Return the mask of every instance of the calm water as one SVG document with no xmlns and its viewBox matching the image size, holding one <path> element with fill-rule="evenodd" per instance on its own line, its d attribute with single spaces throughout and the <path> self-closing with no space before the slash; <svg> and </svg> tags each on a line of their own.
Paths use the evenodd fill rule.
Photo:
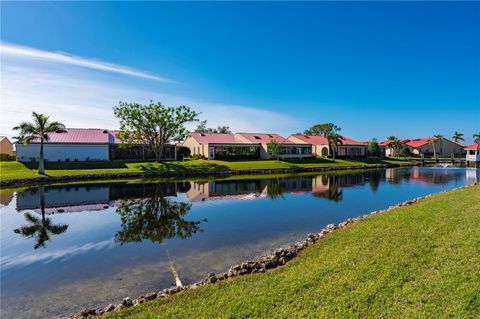
<svg viewBox="0 0 480 319">
<path fill-rule="evenodd" d="M 80 184 L 72 186 L 50 186 L 33 188 L 17 192 L 1 190 L 1 312 L 3 318 L 46 318 L 64 316 L 88 306 L 100 306 L 119 301 L 126 296 L 136 297 L 147 292 L 159 290 L 176 283 L 172 273 L 174 268 L 184 284 L 199 280 L 209 271 L 223 272 L 233 265 L 304 238 L 309 232 L 317 232 L 327 224 L 334 223 L 413 198 L 480 181 L 480 170 L 456 168 L 404 168 L 358 171 L 347 174 L 315 175 L 270 179 L 261 178 L 158 183 L 154 181 L 102 184 Z"/>
</svg>

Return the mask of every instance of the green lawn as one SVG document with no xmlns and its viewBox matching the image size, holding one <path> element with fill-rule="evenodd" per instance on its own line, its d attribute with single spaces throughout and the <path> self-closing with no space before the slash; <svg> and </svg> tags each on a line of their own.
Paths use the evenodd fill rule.
<svg viewBox="0 0 480 319">
<path fill-rule="evenodd" d="M 218 169 L 231 170 L 266 169 L 281 168 L 310 167 L 345 166 L 351 166 L 381 164 L 404 164 L 408 161 L 391 159 L 387 160 L 381 159 L 363 159 L 351 160 L 339 159 L 334 163 L 331 159 L 314 159 L 283 161 L 267 160 L 234 161 L 202 160 L 173 161 L 161 163 L 145 162 L 78 162 L 60 163 L 54 162 L 46 164 L 46 176 L 53 176 L 79 175 L 92 174 L 115 174 L 129 172 L 160 172 L 168 170 L 202 170 L 206 171 Z M 37 164 L 24 164 L 17 162 L 0 162 L 0 176 L 2 180 L 27 178 L 40 177 L 36 170 Z"/>
<path fill-rule="evenodd" d="M 263 274 L 256 274 L 234 278 L 162 299 L 158 299 L 118 312 L 110 313 L 101 318 L 335 318 L 479 318 L 480 309 L 480 185 L 447 193 L 435 195 L 416 204 L 395 209 L 389 213 L 362 220 L 346 228 L 333 232 L 323 240 L 301 252 L 298 257 L 285 266 Z"/>
</svg>

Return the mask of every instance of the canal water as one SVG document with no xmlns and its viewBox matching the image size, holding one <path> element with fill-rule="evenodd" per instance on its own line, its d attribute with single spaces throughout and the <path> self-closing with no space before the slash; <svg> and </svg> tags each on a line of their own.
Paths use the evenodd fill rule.
<svg viewBox="0 0 480 319">
<path fill-rule="evenodd" d="M 162 182 L 150 180 L 108 183 L 91 183 L 35 187 L 14 191 L 6 189 L 0 191 L 1 247 L 1 318 L 55 318 L 68 315 L 86 307 L 104 306 L 109 303 L 119 303 L 124 296 L 136 297 L 147 292 L 157 291 L 175 284 L 174 272 L 184 285 L 203 278 L 207 272 L 224 272 L 231 266 L 302 239 L 309 233 L 319 231 L 327 224 L 336 223 L 413 198 L 450 189 L 480 181 L 480 170 L 461 168 L 424 168 L 416 167 L 369 170 L 310 175 L 296 175 L 273 178 L 265 176 Z"/>
</svg>

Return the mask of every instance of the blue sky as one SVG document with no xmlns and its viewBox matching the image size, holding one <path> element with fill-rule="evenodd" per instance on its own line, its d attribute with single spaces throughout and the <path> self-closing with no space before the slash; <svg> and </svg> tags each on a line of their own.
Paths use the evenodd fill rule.
<svg viewBox="0 0 480 319">
<path fill-rule="evenodd" d="M 2 105 L 1 134 L 12 136 L 10 128 L 34 110 L 46 113 L 72 127 L 118 127 L 111 109 L 118 100 L 146 102 L 152 99 L 171 105 L 186 104 L 201 112 L 210 125 L 228 125 L 235 131 L 269 131 L 286 135 L 301 131 L 316 123 L 333 122 L 341 126 L 344 135 L 358 140 L 381 139 L 393 134 L 403 138 L 425 137 L 440 133 L 449 138 L 455 130 L 465 133 L 469 142 L 473 133 L 480 131 L 480 3 L 418 2 L 397 2 L 235 3 L 186 3 L 64 2 L 25 3 L 1 2 Z"/>
</svg>

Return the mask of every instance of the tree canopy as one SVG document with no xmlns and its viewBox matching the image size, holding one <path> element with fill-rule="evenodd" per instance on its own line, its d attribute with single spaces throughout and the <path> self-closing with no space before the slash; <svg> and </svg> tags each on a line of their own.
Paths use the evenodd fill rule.
<svg viewBox="0 0 480 319">
<path fill-rule="evenodd" d="M 208 128 L 206 124 L 208 122 L 205 120 L 203 121 L 201 121 L 195 130 L 195 132 L 200 133 L 231 133 L 229 126 L 219 126 L 216 128 Z"/>
<path fill-rule="evenodd" d="M 185 124 L 191 122 L 198 121 L 199 114 L 187 106 L 183 105 L 176 107 L 168 107 L 163 105 L 159 102 L 146 104 L 119 102 L 119 104 L 113 108 L 115 116 L 120 120 L 120 132 L 117 136 L 123 143 L 130 144 L 140 144 L 147 145 L 154 152 L 157 162 L 161 160 L 165 144 L 171 143 L 185 139 L 188 133 Z"/>
<path fill-rule="evenodd" d="M 338 133 L 342 129 L 336 125 L 332 123 L 324 123 L 322 124 L 317 124 L 304 131 L 304 135 L 310 136 L 317 135 L 328 137 L 327 136 L 333 133 Z"/>
<path fill-rule="evenodd" d="M 271 139 L 267 144 L 267 151 L 271 156 L 276 158 L 278 162 L 281 152 L 282 145 L 273 139 Z"/>
</svg>

